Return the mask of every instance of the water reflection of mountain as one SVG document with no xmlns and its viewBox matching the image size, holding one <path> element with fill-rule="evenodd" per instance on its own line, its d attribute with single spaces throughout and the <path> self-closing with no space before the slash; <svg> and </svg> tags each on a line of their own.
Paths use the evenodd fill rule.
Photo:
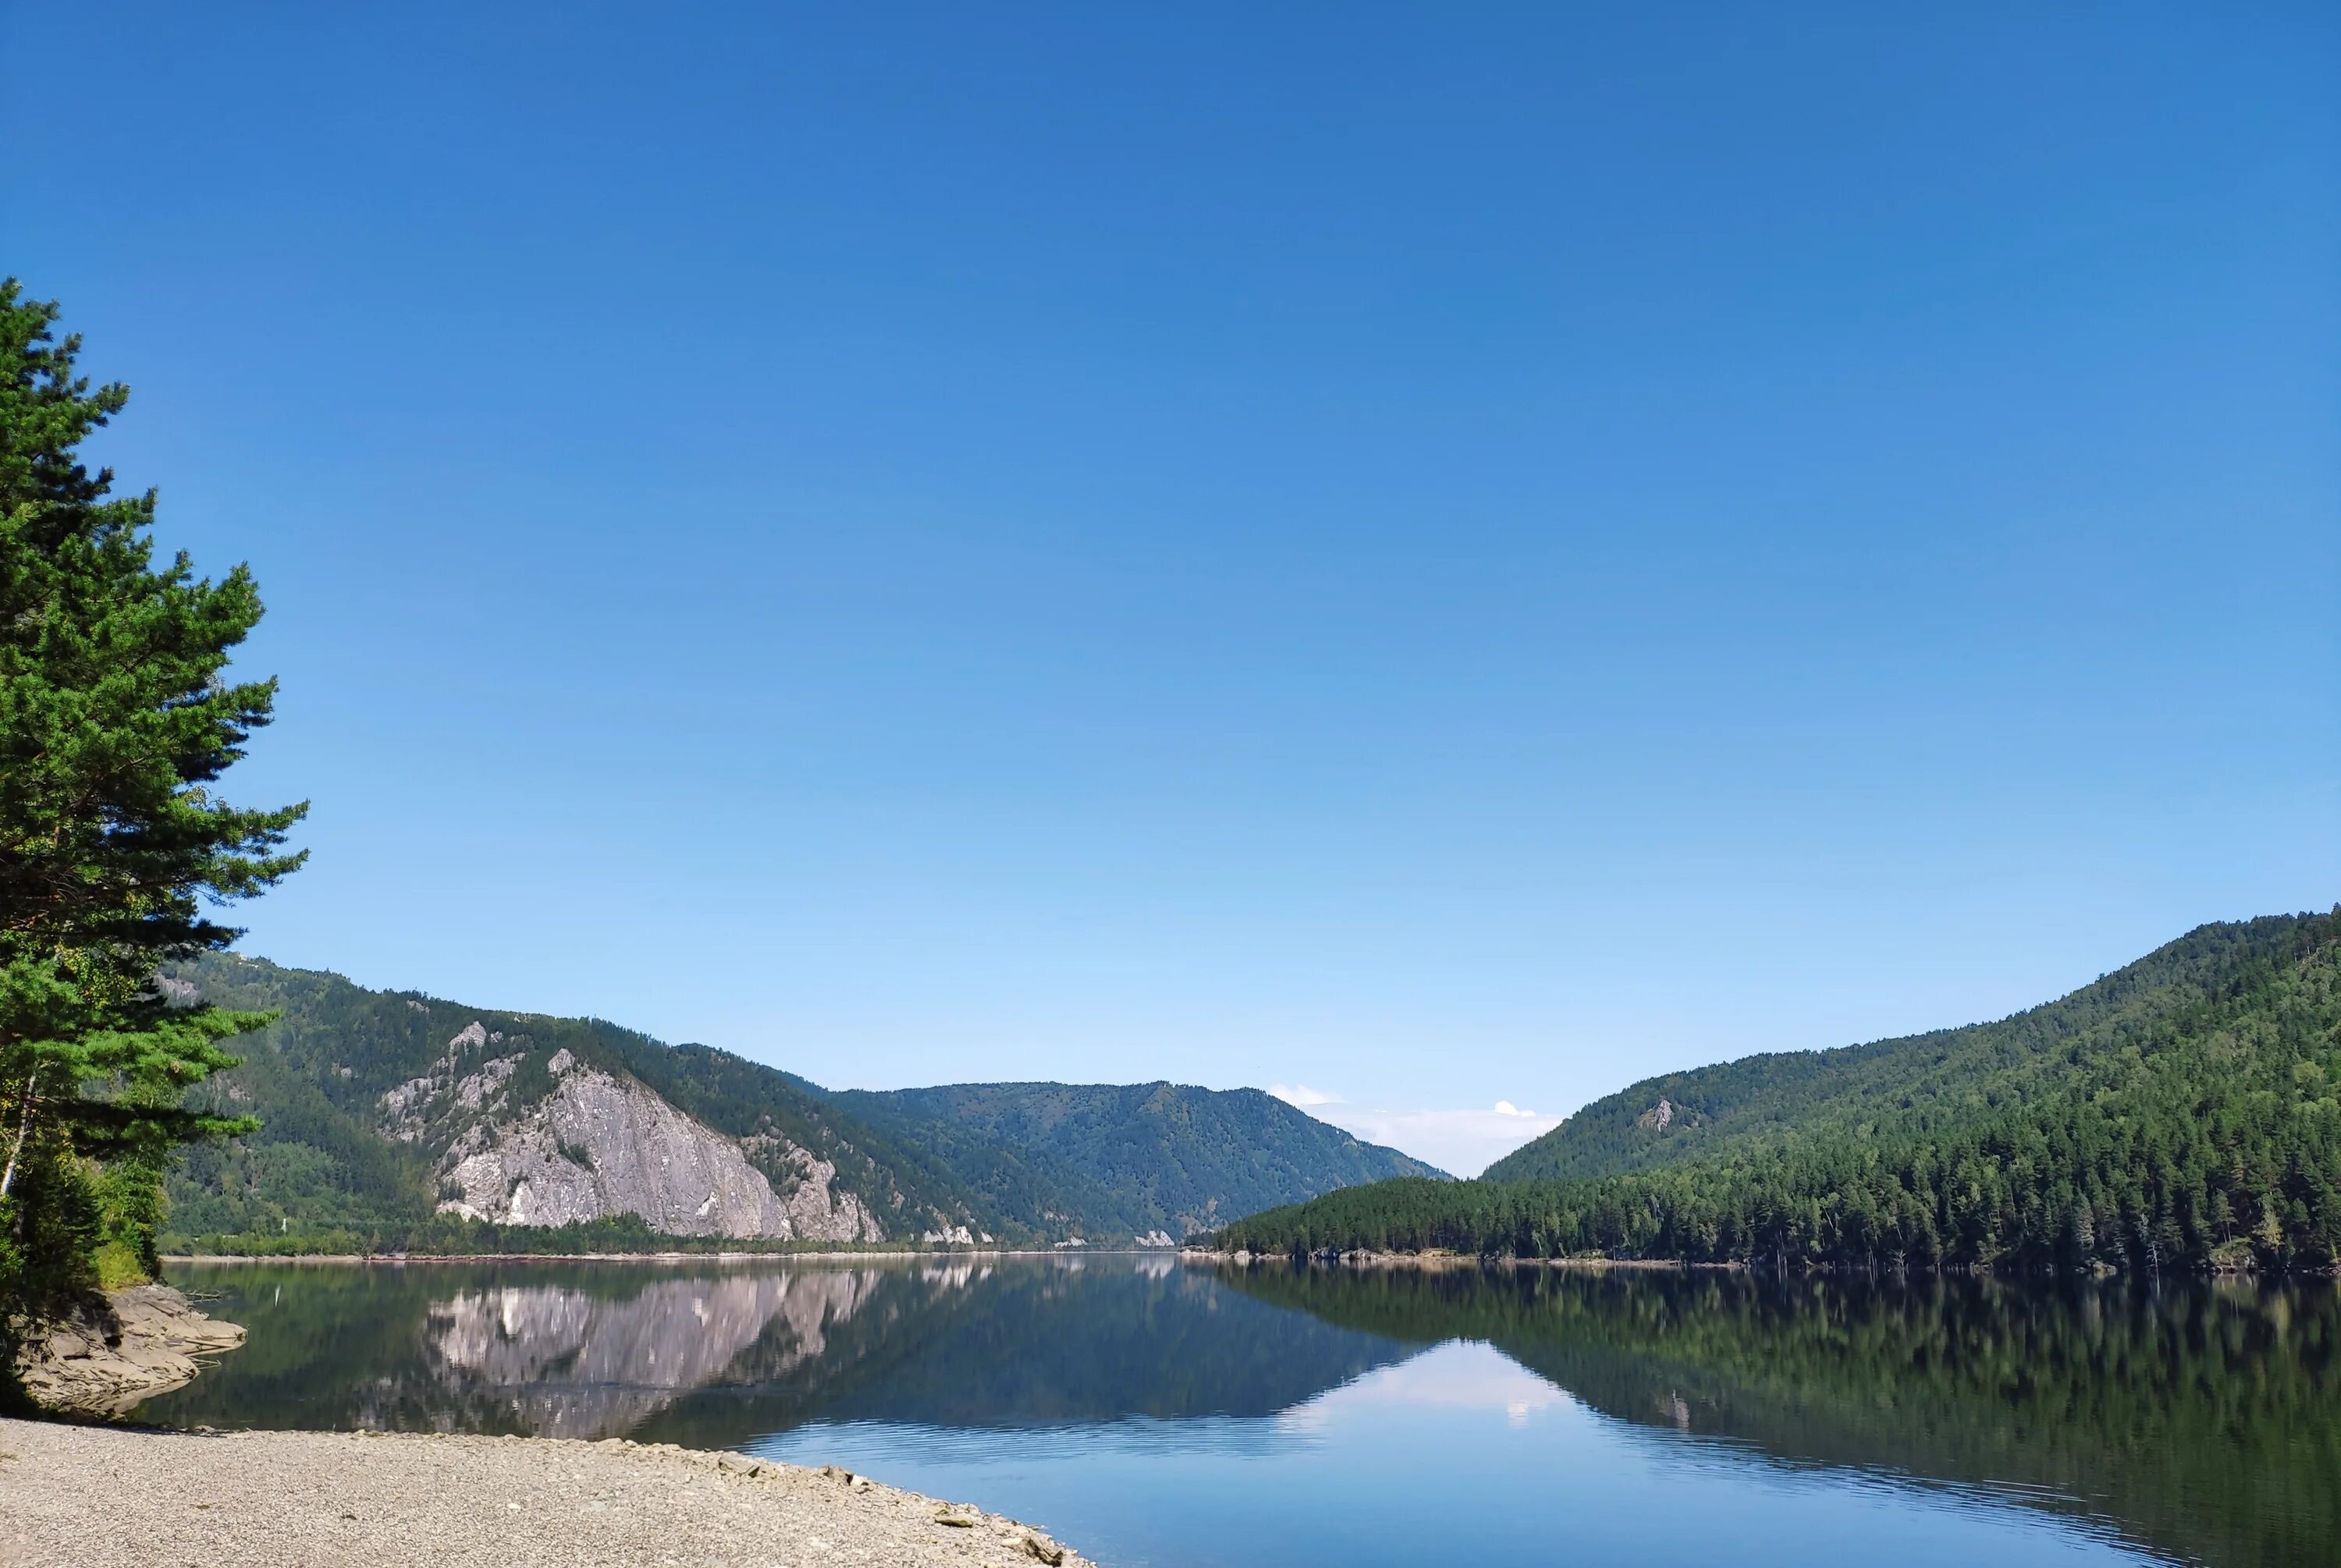
<svg viewBox="0 0 2341 1568">
<path fill-rule="evenodd" d="M 722 1377 L 752 1348 L 770 1365 L 790 1365 L 822 1357 L 832 1325 L 849 1322 L 880 1285 L 879 1272 L 822 1269 L 657 1278 L 625 1297 L 553 1284 L 514 1284 L 456 1293 L 430 1306 L 423 1345 L 434 1374 L 470 1399 L 501 1405 L 517 1429 L 547 1436 L 601 1437 L 627 1432 L 678 1398 Z"/>
<path fill-rule="evenodd" d="M 889 1272 L 862 1312 L 831 1325 L 827 1354 L 816 1358 L 777 1356 L 769 1338 L 718 1379 L 646 1424 L 643 1437 L 691 1444 L 737 1441 L 742 1434 L 775 1431 L 815 1418 L 986 1429 L 1079 1424 L 1125 1419 L 1265 1415 L 1290 1408 L 1374 1368 L 1405 1359 L 1415 1347 L 1264 1305 L 1166 1260 L 1106 1258 L 1052 1267 L 1025 1265 Z"/>
<path fill-rule="evenodd" d="M 182 1392 L 151 1403 L 143 1413 L 159 1421 L 229 1425 L 469 1430 L 731 1445 L 820 1416 L 987 1428 L 1275 1413 L 1410 1353 L 1413 1347 L 1258 1302 L 1164 1258 L 1103 1257 L 1059 1263 L 754 1266 L 505 1264 L 372 1269 L 255 1266 L 205 1275 L 198 1283 L 227 1293 L 214 1310 L 250 1330 L 247 1345 Z"/>
<path fill-rule="evenodd" d="M 1244 1294 L 1362 1332 L 1419 1343 L 1480 1337 L 1597 1409 L 1623 1421 L 1735 1440 L 1749 1454 L 1784 1464 L 1898 1474 L 1920 1484 L 1990 1488 L 2027 1504 L 2084 1517 L 2155 1552 L 2208 1563 L 2326 1564 L 2341 1533 L 2341 1295 L 2329 1281 L 2280 1289 L 2070 1283 L 2059 1288 L 2022 1288 L 1982 1279 L 1760 1281 L 1743 1275 L 1512 1271 L 1350 1273 L 1272 1267 L 1227 1275 Z"/>
</svg>

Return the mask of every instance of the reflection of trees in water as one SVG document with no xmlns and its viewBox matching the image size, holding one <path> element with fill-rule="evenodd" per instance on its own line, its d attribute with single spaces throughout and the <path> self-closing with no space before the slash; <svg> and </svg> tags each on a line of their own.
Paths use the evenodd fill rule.
<svg viewBox="0 0 2341 1568">
<path fill-rule="evenodd" d="M 1744 1454 L 1785 1464 L 1904 1472 L 1922 1483 L 2007 1488 L 2030 1505 L 2087 1516 L 2156 1550 L 2218 1564 L 2323 1564 L 2341 1527 L 2341 1290 L 2328 1281 L 2279 1288 L 2107 1283 L 2030 1288 L 1972 1278 L 1762 1280 L 1744 1275 L 1494 1271 L 1358 1273 L 1266 1268 L 1220 1275 L 1147 1259 L 1098 1257 L 1070 1264 L 957 1260 L 868 1265 L 503 1264 L 373 1268 L 262 1265 L 199 1272 L 191 1283 L 225 1294 L 214 1310 L 250 1330 L 249 1342 L 184 1389 L 141 1406 L 142 1418 L 187 1424 L 620 1434 L 727 1447 L 819 1417 L 978 1429 L 1278 1413 L 1445 1338 L 1482 1338 L 1601 1412 L 1652 1432 L 1734 1438 Z"/>
<path fill-rule="evenodd" d="M 1417 1342 L 1481 1337 L 1599 1410 L 1625 1421 L 1734 1439 L 1778 1463 L 1904 1473 L 1920 1482 L 2002 1490 L 2031 1505 L 2084 1516 L 2157 1551 L 2216 1563 L 2326 1564 L 2341 1525 L 2341 1290 L 2323 1280 L 2290 1287 L 2079 1282 L 2035 1288 L 1970 1277 L 1763 1279 L 1741 1274 L 1518 1270 L 1296 1271 L 1279 1265 L 1226 1275 L 1245 1294 L 1351 1327 Z"/>
<path fill-rule="evenodd" d="M 1261 1416 L 1291 1408 L 1372 1369 L 1407 1358 L 1412 1347 L 1265 1305 L 1222 1288 L 1213 1277 L 1151 1258 L 1091 1258 L 1060 1264 L 1012 1264 L 978 1273 L 976 1288 L 944 1296 L 882 1287 L 868 1308 L 832 1330 L 827 1355 L 792 1362 L 767 1360 L 767 1345 L 756 1346 L 719 1384 L 677 1403 L 647 1426 L 642 1435 L 682 1443 L 726 1444 L 816 1419 L 883 1421 L 979 1430 L 1094 1424 L 1141 1416 L 1169 1420 L 1214 1415 Z"/>
<path fill-rule="evenodd" d="M 202 1282 L 230 1293 L 218 1310 L 251 1331 L 247 1345 L 186 1390 L 146 1407 L 156 1420 L 224 1425 L 518 1432 L 586 1438 L 618 1434 L 725 1447 L 814 1418 L 884 1420 L 980 1429 L 1277 1413 L 1410 1353 L 1410 1347 L 1255 1302 L 1164 1257 L 1043 1261 L 956 1260 L 868 1265 L 644 1265 L 533 1263 L 396 1268 L 257 1266 L 207 1275 Z"/>
</svg>

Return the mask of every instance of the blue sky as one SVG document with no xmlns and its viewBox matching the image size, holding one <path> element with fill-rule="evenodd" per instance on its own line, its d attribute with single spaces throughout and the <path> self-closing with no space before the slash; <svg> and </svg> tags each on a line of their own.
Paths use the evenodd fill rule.
<svg viewBox="0 0 2341 1568">
<path fill-rule="evenodd" d="M 283 676 L 282 718 L 234 781 L 253 800 L 311 796 L 314 866 L 246 913 L 249 951 L 487 1004 L 608 1017 L 855 1086 L 1031 1077 L 1272 1086 L 1459 1169 L 1649 1071 L 1994 1017 L 2068 989 L 2204 920 L 2333 904 L 2341 878 L 2341 31 L 2322 7 L 1977 8 L 1916 21 L 1870 8 L 969 7 L 102 7 L 17 0 L 0 17 L 15 92 L 0 103 L 7 270 L 65 305 L 92 371 L 135 389 L 103 452 L 206 569 L 249 560 L 273 606 L 246 665 Z"/>
</svg>

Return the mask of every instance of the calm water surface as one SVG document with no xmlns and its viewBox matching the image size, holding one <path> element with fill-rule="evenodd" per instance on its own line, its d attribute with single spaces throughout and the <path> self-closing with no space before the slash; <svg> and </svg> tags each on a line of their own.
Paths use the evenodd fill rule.
<svg viewBox="0 0 2341 1568">
<path fill-rule="evenodd" d="M 249 1345 L 142 1414 L 178 1424 L 504 1432 L 726 1447 L 853 1471 L 1041 1523 L 1107 1564 L 1377 1564 L 1445 1560 L 1780 1565 L 1868 1559 L 1920 1565 L 2185 1562 L 2325 1567 L 2341 1561 L 2341 1295 L 2331 1283 L 2274 1288 L 2077 1284 L 2041 1290 L 1973 1280 L 1767 1282 L 1738 1275 L 1487 1270 L 1398 1274 L 1189 1267 L 1159 1256 L 964 1264 L 230 1265 L 174 1268 L 173 1277 L 250 1329 Z"/>
</svg>

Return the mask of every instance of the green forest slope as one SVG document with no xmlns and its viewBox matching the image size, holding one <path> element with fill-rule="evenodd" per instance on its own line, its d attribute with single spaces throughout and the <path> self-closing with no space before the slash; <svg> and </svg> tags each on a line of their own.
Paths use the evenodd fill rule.
<svg viewBox="0 0 2341 1568">
<path fill-rule="evenodd" d="M 2002 1114 L 2039 1095 L 2057 1096 L 2125 1077 L 2127 1054 L 2182 1048 L 2158 1067 L 2227 1070 L 2233 1060 L 2192 1062 L 2183 1042 L 2210 1032 L 2223 1000 L 2266 982 L 2270 970 L 2327 941 L 2332 918 L 2276 918 L 2202 927 L 2119 970 L 2063 997 L 1998 1021 L 1830 1050 L 1768 1054 L 1646 1079 L 1583 1107 L 1561 1126 L 1489 1167 L 1483 1177 L 1496 1182 L 1604 1176 L 1699 1159 L 1768 1143 L 1788 1145 L 1820 1135 L 1930 1136 Z M 2248 1030 L 2233 1042 L 2233 1050 L 2251 1056 L 2277 1042 Z"/>
<path fill-rule="evenodd" d="M 1254 1088 L 1222 1092 L 1161 1082 L 1132 1086 L 1071 1086 L 1051 1083 L 988 1084 L 836 1095 L 834 1100 L 862 1121 L 941 1154 L 951 1167 L 1001 1212 L 1041 1231 L 1071 1226 L 1098 1235 L 1166 1232 L 1175 1238 L 1244 1214 L 1346 1186 L 1400 1176 L 1442 1177 L 1441 1173 L 1393 1149 L 1363 1142 Z"/>
<path fill-rule="evenodd" d="M 421 1153 L 380 1132 L 382 1094 L 428 1069 L 453 1034 L 473 1022 L 530 1046 L 530 1071 L 563 1047 L 588 1065 L 635 1077 L 695 1119 L 733 1136 L 774 1130 L 837 1166 L 834 1187 L 856 1195 L 893 1230 L 912 1216 L 911 1229 L 934 1218 L 984 1226 L 993 1218 L 988 1206 L 929 1154 L 855 1122 L 800 1078 L 702 1046 L 671 1047 L 611 1023 L 468 1007 L 413 993 L 371 991 L 335 975 L 284 968 L 261 960 L 222 955 L 174 971 L 209 999 L 234 1008 L 281 1012 L 277 1024 L 236 1044 L 245 1062 L 202 1091 L 234 1111 L 259 1116 L 260 1130 L 239 1140 L 192 1149 L 170 1183 L 173 1237 L 283 1232 L 380 1231 L 391 1236 L 430 1218 L 436 1196 Z"/>
<path fill-rule="evenodd" d="M 1598 1104 L 1475 1183 L 1382 1183 L 1255 1216 L 1223 1229 L 1226 1245 L 1259 1251 L 1439 1248 L 1527 1255 L 1590 1253 L 1658 1257 L 2078 1267 L 2332 1267 L 2341 1252 L 2341 912 L 2207 926 L 2062 1000 L 1996 1024 L 1831 1052 L 1761 1057 L 1645 1082 Z"/>
<path fill-rule="evenodd" d="M 1238 1214 L 1309 1197 L 1346 1183 L 1437 1172 L 1394 1151 L 1365 1144 L 1255 1090 L 1223 1093 L 1171 1086 L 993 1085 L 881 1093 L 828 1091 L 802 1077 L 701 1045 L 671 1046 L 611 1023 L 473 1007 L 414 993 L 370 991 L 338 976 L 226 955 L 171 969 L 173 983 L 227 1007 L 280 1013 L 272 1027 L 236 1042 L 244 1062 L 199 1092 L 222 1109 L 260 1117 L 256 1134 L 190 1150 L 170 1180 L 170 1245 L 244 1237 L 331 1237 L 390 1247 L 526 1248 L 550 1244 L 511 1226 L 491 1235 L 433 1217 L 438 1192 L 424 1152 L 384 1134 L 384 1092 L 427 1072 L 457 1032 L 476 1022 L 526 1053 L 512 1085 L 519 1106 L 552 1090 L 545 1062 L 564 1047 L 585 1064 L 637 1079 L 696 1120 L 734 1137 L 774 1132 L 836 1166 L 833 1188 L 857 1196 L 897 1239 L 955 1225 L 1019 1244 L 1081 1237 L 1120 1245 L 1154 1230 L 1178 1238 Z M 640 1245 L 647 1236 L 637 1222 L 604 1222 L 577 1247 Z"/>
</svg>

